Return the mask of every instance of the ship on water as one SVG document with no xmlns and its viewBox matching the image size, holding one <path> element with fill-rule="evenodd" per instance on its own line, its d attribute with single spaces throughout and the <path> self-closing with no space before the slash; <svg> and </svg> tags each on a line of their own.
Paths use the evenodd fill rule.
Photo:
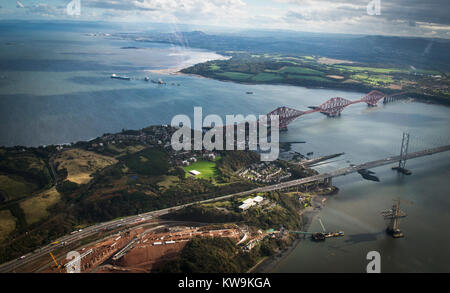
<svg viewBox="0 0 450 293">
<path fill-rule="evenodd" d="M 113 75 L 112 73 L 111 78 L 115 79 L 126 80 L 130 80 L 131 78 L 127 76 L 121 76 L 114 74 Z"/>
</svg>

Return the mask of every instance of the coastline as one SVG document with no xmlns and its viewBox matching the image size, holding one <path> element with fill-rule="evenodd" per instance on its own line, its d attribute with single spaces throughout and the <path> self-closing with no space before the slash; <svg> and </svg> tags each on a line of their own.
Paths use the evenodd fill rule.
<svg viewBox="0 0 450 293">
<path fill-rule="evenodd" d="M 287 249 L 269 257 L 267 257 L 256 264 L 251 269 L 246 272 L 248 273 L 274 273 L 273 270 L 285 259 L 293 252 L 302 241 L 312 241 L 305 235 L 301 238 L 295 238 L 291 244 Z M 305 209 L 300 212 L 303 221 L 302 228 L 303 231 L 308 231 L 312 223 L 317 218 L 325 203 L 328 197 L 338 193 L 339 190 L 336 186 L 336 190 L 328 194 L 324 195 L 315 195 L 312 202 L 312 206 Z"/>
</svg>

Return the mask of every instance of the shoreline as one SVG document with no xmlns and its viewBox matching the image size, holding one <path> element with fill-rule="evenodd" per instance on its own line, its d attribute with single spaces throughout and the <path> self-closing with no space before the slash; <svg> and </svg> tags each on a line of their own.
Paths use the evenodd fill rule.
<svg viewBox="0 0 450 293">
<path fill-rule="evenodd" d="M 274 273 L 273 270 L 295 250 L 299 244 L 303 241 L 312 241 L 305 235 L 301 238 L 295 238 L 289 247 L 284 251 L 282 251 L 272 256 L 267 257 L 256 264 L 249 270 L 248 269 L 247 273 Z M 300 215 L 303 221 L 302 228 L 303 231 L 308 231 L 312 223 L 319 215 L 328 197 L 337 194 L 340 190 L 335 186 L 336 190 L 328 194 L 324 195 L 315 195 L 312 201 L 312 206 L 306 209 L 302 210 Z"/>
</svg>

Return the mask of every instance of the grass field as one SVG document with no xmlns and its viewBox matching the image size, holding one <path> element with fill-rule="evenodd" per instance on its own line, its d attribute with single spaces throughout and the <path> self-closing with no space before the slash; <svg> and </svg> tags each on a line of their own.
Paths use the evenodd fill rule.
<svg viewBox="0 0 450 293">
<path fill-rule="evenodd" d="M 0 210 L 0 242 L 2 242 L 8 234 L 10 234 L 15 229 L 16 225 L 15 216 L 14 218 L 9 210 Z"/>
<path fill-rule="evenodd" d="M 241 80 L 246 80 L 252 77 L 253 75 L 245 73 L 237 72 L 225 72 L 223 73 L 217 73 L 218 76 L 220 76 L 228 78 L 234 80 L 243 81 Z"/>
<path fill-rule="evenodd" d="M 58 167 L 58 171 L 64 168 L 67 169 L 68 174 L 67 179 L 71 181 L 79 184 L 83 184 L 88 183 L 92 178 L 89 176 L 96 171 L 108 166 L 116 163 L 118 161 L 116 159 L 91 152 L 79 149 L 73 149 L 62 152 L 55 160 L 55 163 L 59 164 Z"/>
<path fill-rule="evenodd" d="M 387 75 L 370 75 L 362 73 L 360 74 L 355 74 L 351 76 L 351 79 L 356 80 L 362 81 L 366 83 L 374 86 L 378 86 L 393 83 L 394 81 L 391 76 Z"/>
<path fill-rule="evenodd" d="M 195 176 L 196 178 L 209 179 L 216 179 L 217 177 L 216 162 L 214 161 L 210 161 L 198 160 L 198 161 L 188 166 L 185 166 L 184 169 L 186 172 L 186 177 L 190 176 L 189 171 L 195 170 L 200 172 L 202 174 Z"/>
<path fill-rule="evenodd" d="M 321 75 L 324 73 L 320 71 L 319 71 L 304 67 L 284 66 L 286 67 L 283 67 L 279 70 L 276 72 L 281 73 L 288 73 L 306 75 Z"/>
<path fill-rule="evenodd" d="M 6 192 L 8 196 L 8 200 L 12 200 L 28 196 L 39 187 L 32 183 L 26 181 L 22 178 L 18 176 L 12 175 L 0 175 L 0 190 Z"/>
<path fill-rule="evenodd" d="M 48 216 L 48 212 L 47 209 L 59 201 L 61 197 L 55 187 L 52 188 L 34 197 L 26 200 L 20 203 L 20 207 L 21 207 L 25 215 L 26 220 L 28 224 L 32 224 Z"/>
<path fill-rule="evenodd" d="M 402 73 L 406 73 L 410 71 L 408 70 L 403 69 L 387 68 L 380 68 L 368 67 L 348 66 L 340 65 L 336 65 L 335 67 L 347 70 L 347 71 L 356 72 L 365 72 L 382 73 L 386 74 L 387 73 L 395 73 L 397 72 Z"/>
<path fill-rule="evenodd" d="M 213 71 L 220 70 L 220 66 L 219 66 L 215 64 L 211 64 L 209 67 L 209 69 Z"/>
<path fill-rule="evenodd" d="M 333 81 L 319 76 L 315 76 L 299 75 L 288 75 L 287 78 L 290 79 L 299 79 L 312 80 L 324 82 L 333 82 Z"/>
<path fill-rule="evenodd" d="M 273 73 L 260 73 L 252 77 L 252 80 L 262 82 L 269 81 L 273 81 L 282 80 L 283 78 L 283 77 Z"/>
</svg>

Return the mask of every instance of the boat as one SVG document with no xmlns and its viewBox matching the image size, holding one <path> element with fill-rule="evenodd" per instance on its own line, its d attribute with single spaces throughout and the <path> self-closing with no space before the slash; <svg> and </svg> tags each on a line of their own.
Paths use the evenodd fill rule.
<svg viewBox="0 0 450 293">
<path fill-rule="evenodd" d="M 112 73 L 111 78 L 116 79 L 125 80 L 129 80 L 132 78 L 125 76 L 121 76 L 114 74 L 113 75 Z"/>
<path fill-rule="evenodd" d="M 317 241 L 325 241 L 326 238 L 324 233 L 318 232 L 314 233 L 311 236 L 312 240 Z"/>
<path fill-rule="evenodd" d="M 147 76 L 143 79 L 148 82 L 150 80 L 149 77 L 148 78 Z"/>
<path fill-rule="evenodd" d="M 253 94 L 253 92 L 251 91 L 247 91 L 246 94 Z"/>
</svg>

